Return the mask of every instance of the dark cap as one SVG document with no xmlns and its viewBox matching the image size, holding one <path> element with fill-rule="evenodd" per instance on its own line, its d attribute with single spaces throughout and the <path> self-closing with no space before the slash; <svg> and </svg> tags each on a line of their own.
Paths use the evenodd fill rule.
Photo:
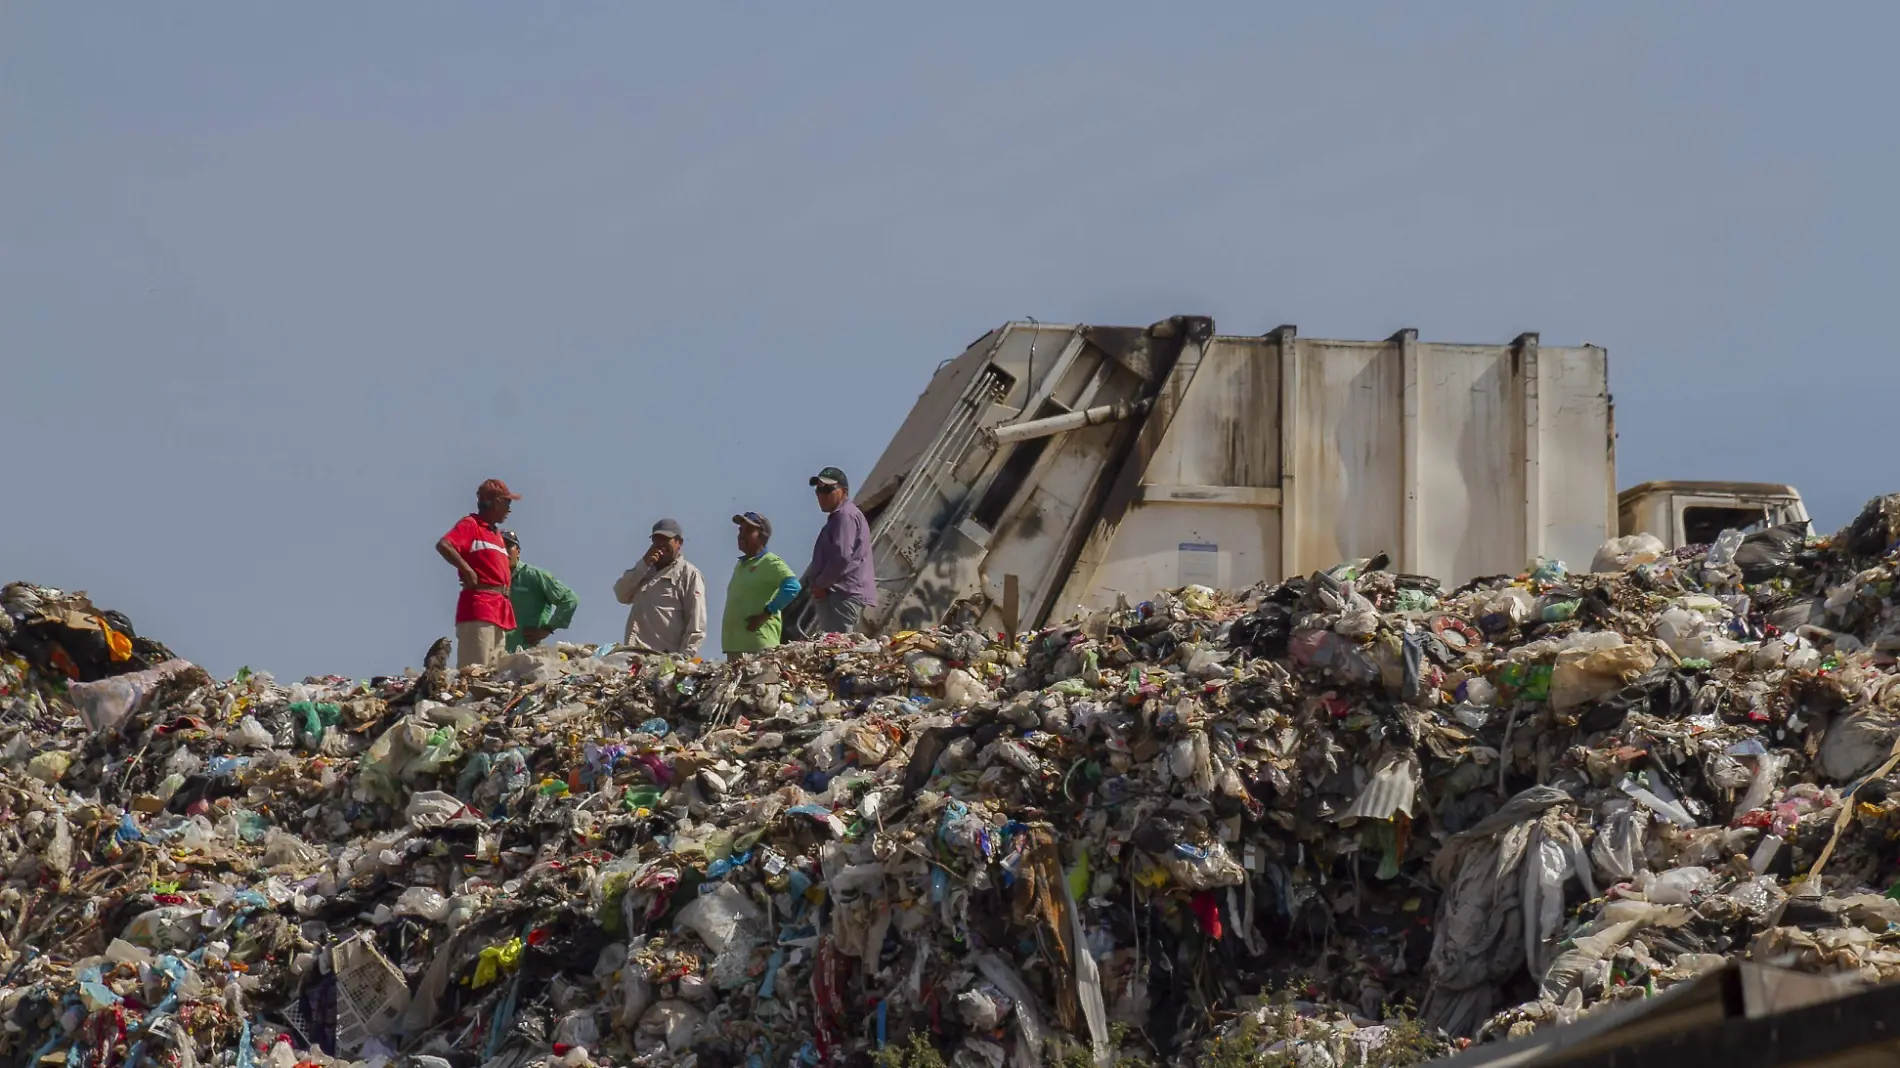
<svg viewBox="0 0 1900 1068">
<path fill-rule="evenodd" d="M 808 481 L 811 486 L 829 488 L 833 486 L 840 486 L 848 488 L 848 479 L 842 471 L 835 467 L 825 467 Z"/>
<path fill-rule="evenodd" d="M 513 501 L 522 499 L 520 495 L 511 492 L 505 482 L 499 479 L 488 479 L 479 486 L 477 493 L 478 500 L 487 500 L 504 499 Z"/>
<path fill-rule="evenodd" d="M 753 510 L 732 516 L 732 520 L 735 524 L 755 528 L 764 534 L 769 541 L 772 534 L 772 526 L 769 520 Z"/>
<path fill-rule="evenodd" d="M 511 547 L 519 548 L 520 544 L 518 535 L 512 530 L 503 530 L 501 534 L 504 544 Z"/>
<path fill-rule="evenodd" d="M 683 534 L 680 526 L 674 519 L 664 518 L 655 523 L 652 528 L 652 534 L 658 535 L 663 534 L 670 537 L 683 538 Z"/>
</svg>

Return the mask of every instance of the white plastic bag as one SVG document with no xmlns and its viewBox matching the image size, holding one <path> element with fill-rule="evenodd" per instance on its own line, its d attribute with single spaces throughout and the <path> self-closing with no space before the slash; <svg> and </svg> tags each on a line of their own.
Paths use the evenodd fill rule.
<svg viewBox="0 0 1900 1068">
<path fill-rule="evenodd" d="M 420 830 L 440 828 L 455 818 L 466 807 L 460 798 L 442 791 L 418 791 L 410 799 L 405 809 L 405 815 L 412 826 Z"/>
<path fill-rule="evenodd" d="M 1745 646 L 1720 634 L 1706 618 L 1684 607 L 1672 607 L 1658 617 L 1655 627 L 1655 635 L 1681 659 L 1702 659 L 1718 662 L 1741 651 Z"/>
<path fill-rule="evenodd" d="M 266 865 L 273 867 L 283 865 L 302 867 L 312 867 L 326 860 L 327 854 L 309 845 L 293 834 L 275 826 L 266 831 L 264 839 L 264 858 Z"/>
<path fill-rule="evenodd" d="M 1745 814 L 1763 807 L 1771 798 L 1778 783 L 1779 777 L 1789 758 L 1786 753 L 1774 752 L 1757 757 L 1757 769 L 1747 790 L 1734 809 L 1733 818 L 1738 820 Z"/>
<path fill-rule="evenodd" d="M 729 882 L 721 882 L 711 892 L 703 894 L 683 908 L 676 918 L 675 927 L 692 930 L 716 954 L 720 954 L 743 942 L 753 942 L 761 940 L 764 917 L 760 909 L 745 893 Z"/>
<path fill-rule="evenodd" d="M 662 1049 L 669 1053 L 680 1053 L 691 1046 L 705 1018 L 705 1014 L 682 1000 L 665 1000 L 653 1004 L 642 1014 L 635 1035 L 636 1049 L 645 1052 L 657 1052 Z"/>
<path fill-rule="evenodd" d="M 89 731 L 100 733 L 112 731 L 165 680 L 195 666 L 189 662 L 175 657 L 147 670 L 89 682 L 74 682 L 68 688 L 68 696 L 81 715 Z"/>
<path fill-rule="evenodd" d="M 1646 533 L 1638 533 L 1626 536 L 1610 539 L 1597 550 L 1591 568 L 1593 573 L 1612 573 L 1625 571 L 1641 565 L 1655 562 L 1667 551 L 1664 543 L 1653 535 Z"/>
<path fill-rule="evenodd" d="M 231 742 L 241 748 L 255 750 L 274 748 L 274 738 L 253 716 L 244 716 L 238 726 L 229 737 Z"/>
<path fill-rule="evenodd" d="M 1688 904 L 1695 893 L 1704 889 L 1714 880 L 1713 874 L 1705 867 L 1691 866 L 1674 869 L 1658 874 L 1646 873 L 1638 879 L 1637 886 L 1651 904 Z"/>
<path fill-rule="evenodd" d="M 433 923 L 442 921 L 449 915 L 451 908 L 450 904 L 439 891 L 428 887 L 414 886 L 407 889 L 399 896 L 393 911 L 398 915 L 415 916 Z"/>
<path fill-rule="evenodd" d="M 1696 828 L 1697 820 L 1678 804 L 1665 800 L 1650 790 L 1642 786 L 1632 777 L 1626 777 L 1622 782 L 1620 787 L 1624 793 L 1633 798 L 1665 818 L 1685 828 Z"/>
</svg>

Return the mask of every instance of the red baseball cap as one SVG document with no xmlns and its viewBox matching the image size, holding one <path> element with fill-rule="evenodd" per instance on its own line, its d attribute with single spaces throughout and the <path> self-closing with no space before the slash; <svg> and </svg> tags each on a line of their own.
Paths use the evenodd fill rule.
<svg viewBox="0 0 1900 1068">
<path fill-rule="evenodd" d="M 522 499 L 520 495 L 511 492 L 504 481 L 497 479 L 488 479 L 481 484 L 477 492 L 478 500 L 503 499 L 512 501 Z"/>
</svg>

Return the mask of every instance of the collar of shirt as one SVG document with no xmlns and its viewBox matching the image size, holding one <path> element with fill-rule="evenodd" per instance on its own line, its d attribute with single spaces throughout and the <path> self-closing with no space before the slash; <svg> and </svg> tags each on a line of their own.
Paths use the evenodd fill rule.
<svg viewBox="0 0 1900 1068">
<path fill-rule="evenodd" d="M 671 574 L 679 570 L 686 562 L 683 555 L 679 555 L 663 567 L 649 567 L 648 571 L 641 583 L 642 587 L 654 580 Z"/>
</svg>

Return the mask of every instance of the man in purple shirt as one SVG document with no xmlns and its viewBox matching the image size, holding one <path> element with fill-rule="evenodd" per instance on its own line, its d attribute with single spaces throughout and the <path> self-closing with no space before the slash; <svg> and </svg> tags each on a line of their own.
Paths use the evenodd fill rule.
<svg viewBox="0 0 1900 1068">
<path fill-rule="evenodd" d="M 829 516 L 816 540 L 810 564 L 801 583 L 811 591 L 816 633 L 856 633 L 864 609 L 877 605 L 870 525 L 856 504 L 849 499 L 848 480 L 840 469 L 828 466 L 810 479 L 820 507 Z"/>
</svg>

